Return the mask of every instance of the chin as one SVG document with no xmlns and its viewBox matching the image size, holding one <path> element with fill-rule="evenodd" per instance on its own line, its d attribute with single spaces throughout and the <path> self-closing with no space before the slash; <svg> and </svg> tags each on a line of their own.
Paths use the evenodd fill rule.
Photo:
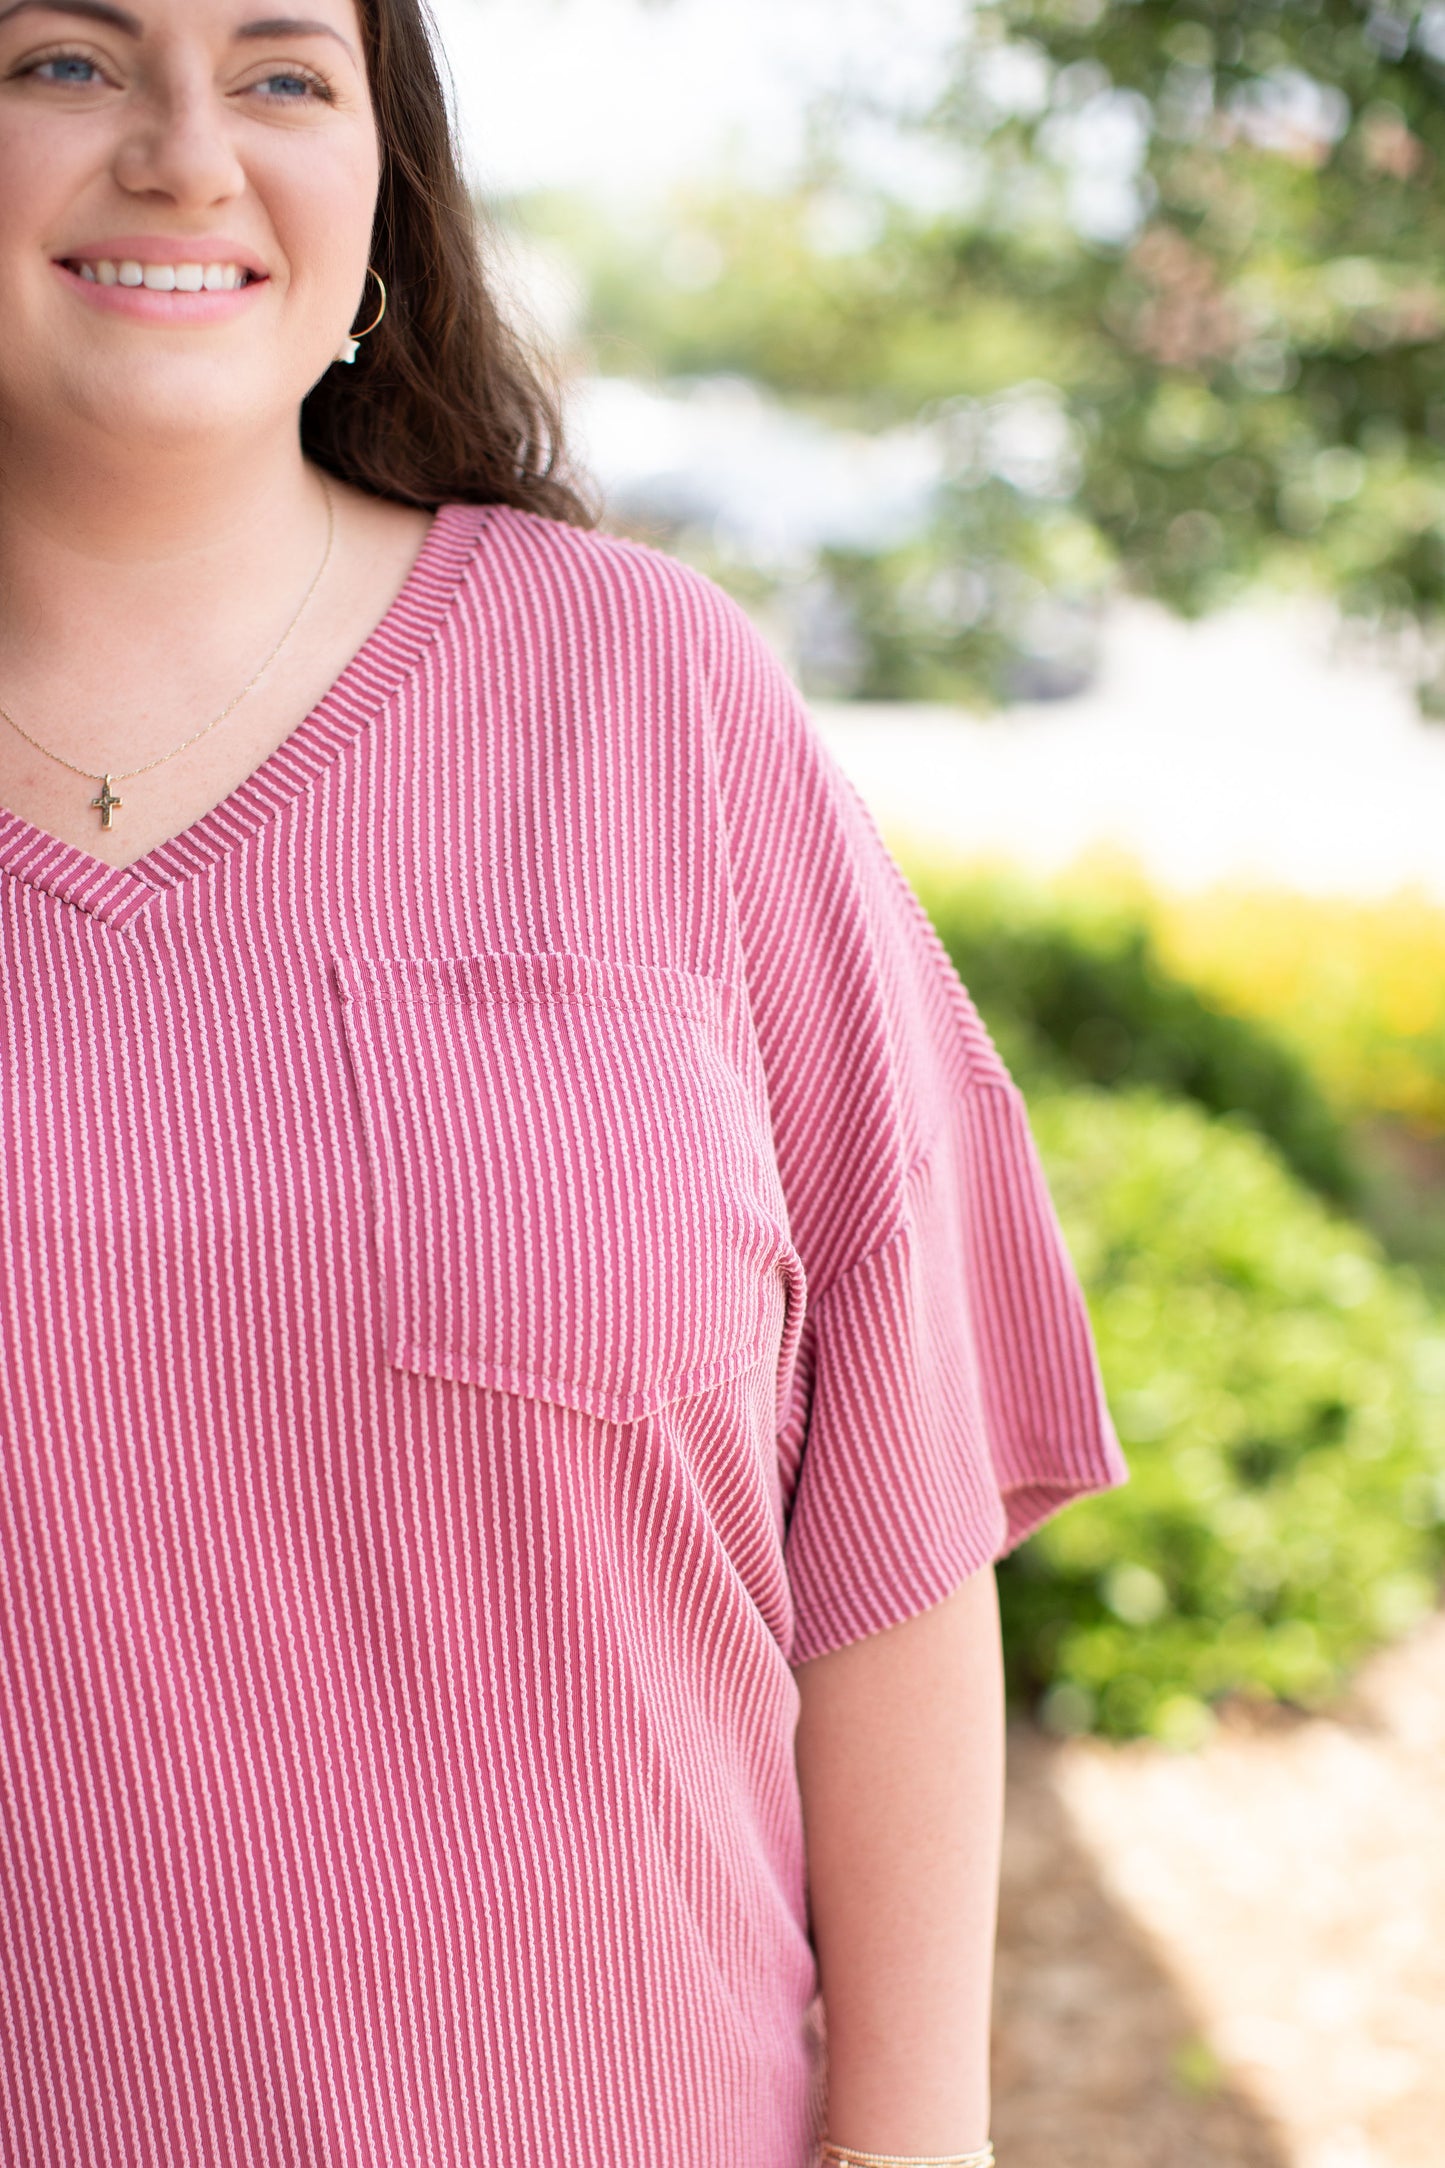
<svg viewBox="0 0 1445 2168">
<path fill-rule="evenodd" d="M 277 380 L 274 368 L 251 371 L 199 360 L 173 367 L 110 371 L 104 383 L 71 384 L 66 402 L 71 425 L 80 423 L 88 437 L 103 436 L 138 455 L 182 452 L 203 457 L 208 448 L 222 450 L 229 441 L 254 438 L 277 426 L 292 428 L 309 382 L 299 373 L 295 385 Z"/>
</svg>

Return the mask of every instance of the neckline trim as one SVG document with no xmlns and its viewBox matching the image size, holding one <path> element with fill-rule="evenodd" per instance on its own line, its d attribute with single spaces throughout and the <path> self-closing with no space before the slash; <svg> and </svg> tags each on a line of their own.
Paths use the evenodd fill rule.
<svg viewBox="0 0 1445 2168">
<path fill-rule="evenodd" d="M 185 829 L 123 867 L 114 867 L 0 806 L 0 871 L 112 925 L 121 927 L 165 895 L 200 875 L 271 821 L 373 721 L 387 698 L 412 672 L 453 601 L 482 530 L 497 507 L 449 502 L 438 509 L 404 583 L 380 620 L 317 703 L 268 756 L 224 798 Z"/>
</svg>

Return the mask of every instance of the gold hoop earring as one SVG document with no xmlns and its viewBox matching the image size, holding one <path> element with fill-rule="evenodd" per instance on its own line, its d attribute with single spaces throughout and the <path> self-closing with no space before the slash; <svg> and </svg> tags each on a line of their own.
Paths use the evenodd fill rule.
<svg viewBox="0 0 1445 2168">
<path fill-rule="evenodd" d="M 387 291 L 385 283 L 374 267 L 368 264 L 367 275 L 375 279 L 380 293 L 380 305 L 372 322 L 362 332 L 350 333 L 344 338 L 335 358 L 338 362 L 354 363 L 360 340 L 376 329 L 386 314 L 387 302 Z"/>
</svg>

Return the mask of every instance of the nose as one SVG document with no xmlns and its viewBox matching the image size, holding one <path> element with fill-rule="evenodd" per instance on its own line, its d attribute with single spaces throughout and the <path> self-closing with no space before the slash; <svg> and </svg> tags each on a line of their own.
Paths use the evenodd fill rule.
<svg viewBox="0 0 1445 2168">
<path fill-rule="evenodd" d="M 159 197 L 179 206 L 207 207 L 233 197 L 245 189 L 245 175 L 231 138 L 224 98 L 209 80 L 190 77 L 158 85 L 132 112 L 131 124 L 116 148 L 113 171 L 118 185 L 132 195 Z"/>
</svg>

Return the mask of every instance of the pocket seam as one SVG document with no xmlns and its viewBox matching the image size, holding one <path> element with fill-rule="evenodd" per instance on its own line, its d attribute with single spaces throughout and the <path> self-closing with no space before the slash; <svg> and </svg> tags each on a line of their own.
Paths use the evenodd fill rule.
<svg viewBox="0 0 1445 2168">
<path fill-rule="evenodd" d="M 551 1380 L 485 1360 L 472 1361 L 447 1348 L 433 1349 L 409 1341 L 398 1346 L 392 1366 L 415 1373 L 538 1399 L 614 1423 L 627 1424 L 642 1420 L 664 1407 L 711 1390 L 754 1367 L 766 1350 L 769 1336 L 765 1330 L 758 1346 L 747 1354 L 717 1367 L 716 1374 L 706 1374 L 663 1389 L 659 1394 L 607 1392 L 578 1383 Z"/>
<path fill-rule="evenodd" d="M 636 1009 L 658 1001 L 704 1014 L 727 1004 L 732 991 L 728 982 L 711 974 L 586 956 L 574 951 L 473 951 L 447 957 L 333 957 L 333 973 L 342 999 L 349 1003 L 416 1006 L 443 1000 L 476 1008 L 560 1001 Z M 491 975 L 487 984 L 458 984 L 454 972 L 469 965 Z M 505 984 L 507 974 L 536 971 L 544 982 L 535 986 Z"/>
</svg>

